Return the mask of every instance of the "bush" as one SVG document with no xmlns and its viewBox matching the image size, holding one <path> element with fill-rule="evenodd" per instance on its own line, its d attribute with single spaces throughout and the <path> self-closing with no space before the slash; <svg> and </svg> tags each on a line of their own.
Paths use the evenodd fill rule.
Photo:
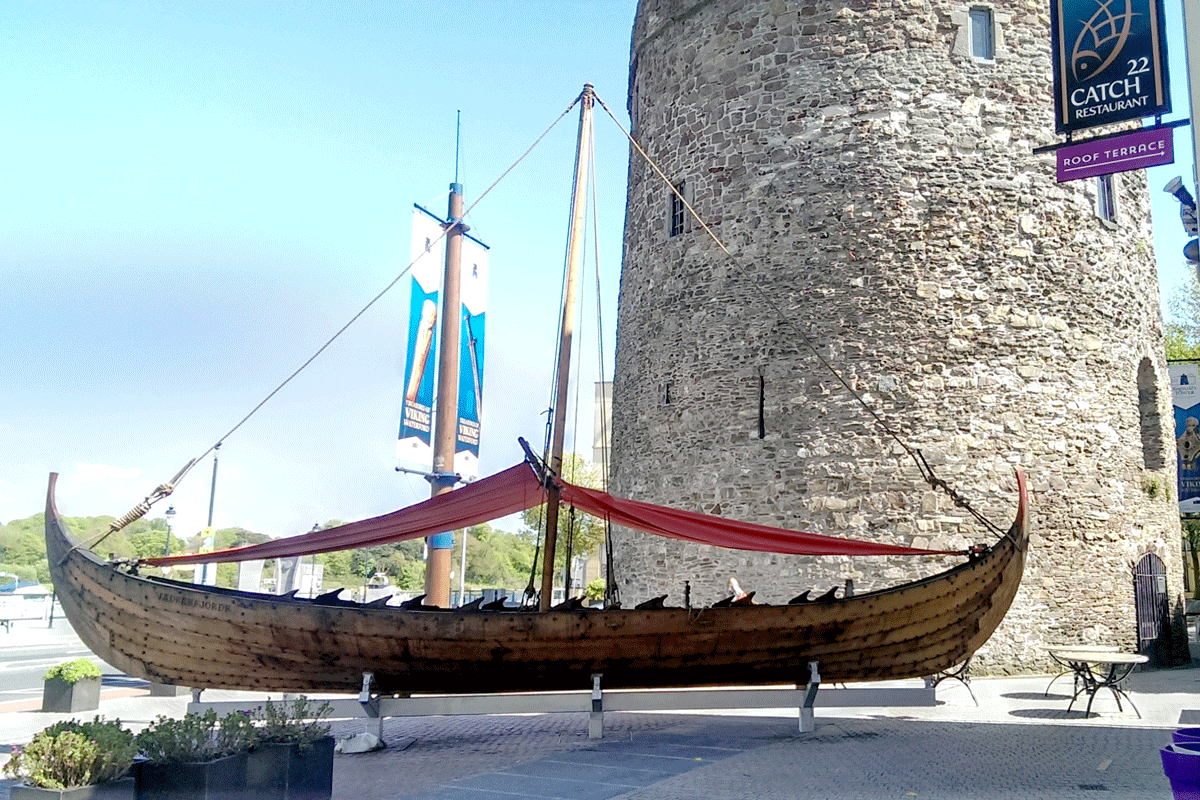
<svg viewBox="0 0 1200 800">
<path fill-rule="evenodd" d="M 52 789 L 63 789 L 96 784 L 120 778 L 129 771 L 137 750 L 132 732 L 122 727 L 119 720 L 103 721 L 97 716 L 91 723 L 82 723 L 72 720 L 57 723 L 36 734 L 25 750 L 15 749 L 3 772 L 11 776 L 24 779 L 31 786 Z"/>
<path fill-rule="evenodd" d="M 588 583 L 584 593 L 587 598 L 591 600 L 603 600 L 605 596 L 606 584 L 605 578 L 601 577 L 597 577 Z"/>
<path fill-rule="evenodd" d="M 103 677 L 101 671 L 95 663 L 85 658 L 81 658 L 58 665 L 47 671 L 44 676 L 44 680 L 58 679 L 73 685 L 83 679 Z"/>
<path fill-rule="evenodd" d="M 136 737 L 137 747 L 150 762 L 158 764 L 202 762 L 213 760 L 250 749 L 257 741 L 257 733 L 250 715 L 238 712 L 234 712 L 218 719 L 216 712 L 211 709 L 202 715 L 187 714 L 181 720 L 160 716 Z"/>
<path fill-rule="evenodd" d="M 289 704 L 283 703 L 276 705 L 268 700 L 257 716 L 259 723 L 258 738 L 261 743 L 299 744 L 302 750 L 310 748 L 313 743 L 329 735 L 330 726 L 320 721 L 332 712 L 332 707 L 326 702 L 316 705 L 310 705 L 306 698 L 302 697 Z"/>
</svg>

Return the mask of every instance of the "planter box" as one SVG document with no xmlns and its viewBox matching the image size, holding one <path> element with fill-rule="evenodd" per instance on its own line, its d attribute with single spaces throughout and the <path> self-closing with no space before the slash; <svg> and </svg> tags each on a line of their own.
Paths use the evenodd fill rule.
<svg viewBox="0 0 1200 800">
<path fill-rule="evenodd" d="M 334 742 L 333 737 L 324 737 L 302 751 L 298 744 L 259 744 L 249 755 L 247 763 L 247 795 L 255 800 L 331 800 Z"/>
<path fill-rule="evenodd" d="M 133 778 L 125 778 L 100 784 L 66 789 L 50 789 L 34 787 L 18 784 L 9 788 L 9 800 L 135 800 L 135 783 Z"/>
<path fill-rule="evenodd" d="M 101 678 L 84 678 L 73 684 L 56 678 L 44 681 L 42 712 L 50 712 L 71 713 L 98 709 L 101 683 Z"/>
<path fill-rule="evenodd" d="M 1200 753 L 1186 749 L 1186 744 L 1182 748 L 1180 742 L 1161 748 L 1160 753 L 1164 772 L 1170 783 L 1175 800 L 1200 800 Z"/>
<path fill-rule="evenodd" d="M 243 752 L 209 762 L 156 764 L 144 762 L 136 766 L 137 800 L 242 800 L 248 796 L 246 789 L 246 775 L 247 753 Z"/>
</svg>

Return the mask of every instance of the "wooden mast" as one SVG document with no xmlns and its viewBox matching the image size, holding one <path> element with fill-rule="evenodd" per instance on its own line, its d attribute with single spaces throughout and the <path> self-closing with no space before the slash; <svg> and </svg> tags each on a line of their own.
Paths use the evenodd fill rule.
<svg viewBox="0 0 1200 800">
<path fill-rule="evenodd" d="M 458 410 L 461 303 L 460 293 L 462 236 L 467 228 L 462 222 L 463 200 L 461 183 L 450 184 L 446 241 L 446 253 L 442 289 L 432 473 L 430 480 L 432 488 L 431 497 L 452 491 L 458 479 L 454 471 Z M 452 558 L 453 532 L 427 537 L 428 551 L 425 585 L 426 605 L 449 607 L 450 575 Z"/>
<path fill-rule="evenodd" d="M 569 374 L 578 290 L 582 269 L 583 243 L 589 163 L 588 158 L 592 145 L 592 113 L 594 98 L 593 86 L 589 83 L 584 85 L 579 100 L 581 105 L 567 247 L 567 264 L 563 300 L 552 435 L 548 466 L 555 476 L 561 472 L 569 385 Z M 539 595 L 539 611 L 547 611 L 551 604 L 560 498 L 558 490 L 552 483 L 547 494 L 546 543 L 543 554 L 541 587 Z"/>
</svg>

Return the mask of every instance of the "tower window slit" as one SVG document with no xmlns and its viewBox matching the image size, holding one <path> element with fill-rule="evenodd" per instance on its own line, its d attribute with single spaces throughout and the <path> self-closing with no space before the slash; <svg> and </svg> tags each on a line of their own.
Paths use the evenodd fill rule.
<svg viewBox="0 0 1200 800">
<path fill-rule="evenodd" d="M 765 439 L 765 381 L 763 376 L 759 374 L 758 381 L 758 439 Z"/>
</svg>

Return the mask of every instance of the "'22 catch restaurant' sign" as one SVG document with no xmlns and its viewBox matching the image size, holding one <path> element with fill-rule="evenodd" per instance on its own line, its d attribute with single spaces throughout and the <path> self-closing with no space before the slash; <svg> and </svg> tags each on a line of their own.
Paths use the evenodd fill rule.
<svg viewBox="0 0 1200 800">
<path fill-rule="evenodd" d="M 1164 22 L 1161 0 L 1051 0 L 1056 116 L 1056 131 L 1062 133 L 1170 112 L 1167 79 Z"/>
</svg>

